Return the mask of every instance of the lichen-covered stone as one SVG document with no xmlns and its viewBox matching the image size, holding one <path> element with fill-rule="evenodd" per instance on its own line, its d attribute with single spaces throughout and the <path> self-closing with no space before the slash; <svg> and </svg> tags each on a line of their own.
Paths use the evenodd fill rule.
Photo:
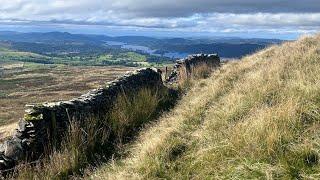
<svg viewBox="0 0 320 180">
<path fill-rule="evenodd" d="M 38 121 L 43 120 L 43 114 L 39 114 L 35 115 L 31 114 L 25 114 L 24 116 L 24 120 L 29 121 Z"/>
</svg>

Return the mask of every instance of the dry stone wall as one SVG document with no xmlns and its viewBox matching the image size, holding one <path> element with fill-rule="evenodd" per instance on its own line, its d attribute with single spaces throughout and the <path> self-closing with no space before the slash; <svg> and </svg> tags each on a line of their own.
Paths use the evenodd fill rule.
<svg viewBox="0 0 320 180">
<path fill-rule="evenodd" d="M 78 98 L 67 101 L 51 103 L 46 103 L 38 105 L 28 105 L 24 118 L 19 121 L 19 127 L 16 131 L 15 135 L 0 145 L 0 170 L 5 170 L 13 167 L 21 161 L 38 159 L 42 155 L 49 144 L 56 143 L 53 141 L 59 141 L 66 131 L 71 119 L 82 119 L 89 116 L 105 116 L 110 109 L 119 93 L 134 92 L 139 90 L 139 89 L 151 87 L 152 88 L 164 86 L 163 85 L 160 72 L 156 69 L 147 68 L 134 71 L 108 83 L 106 87 L 90 91 Z"/>
<path fill-rule="evenodd" d="M 84 119 L 91 116 L 100 117 L 106 116 L 111 109 L 115 102 L 117 97 L 121 93 L 133 93 L 138 91 L 143 88 L 163 88 L 164 84 L 162 79 L 160 70 L 149 68 L 143 68 L 129 73 L 115 80 L 108 83 L 106 87 L 93 90 L 77 98 L 67 101 L 31 105 L 27 105 L 27 109 L 23 119 L 18 122 L 19 126 L 14 135 L 0 145 L 0 172 L 3 173 L 11 169 L 20 162 L 25 161 L 30 161 L 39 159 L 50 146 L 60 142 L 62 137 L 66 132 L 71 120 Z M 177 61 L 173 71 L 167 81 L 177 80 L 177 75 L 182 68 L 187 70 L 189 74 L 192 73 L 192 67 L 205 63 L 209 66 L 217 66 L 220 61 L 219 57 L 215 54 L 206 55 L 203 54 L 199 55 L 193 55 L 181 60 Z"/>
<path fill-rule="evenodd" d="M 220 65 L 220 59 L 218 55 L 216 54 L 196 54 L 194 55 L 190 55 L 187 57 L 183 59 L 178 60 L 174 66 L 173 70 L 172 71 L 168 77 L 166 77 L 166 82 L 176 82 L 180 80 L 178 79 L 185 78 L 189 78 L 193 72 L 196 67 L 203 65 L 210 67 L 216 67 Z M 182 77 L 182 76 L 186 76 L 187 77 Z"/>
</svg>

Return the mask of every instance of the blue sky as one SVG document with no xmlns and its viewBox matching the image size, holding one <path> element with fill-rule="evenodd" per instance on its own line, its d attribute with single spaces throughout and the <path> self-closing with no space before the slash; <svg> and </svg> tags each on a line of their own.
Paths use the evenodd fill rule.
<svg viewBox="0 0 320 180">
<path fill-rule="evenodd" d="M 97 0 L 0 0 L 0 30 L 5 30 L 29 32 L 34 31 L 42 32 L 53 31 L 65 31 L 75 33 L 103 34 L 115 36 L 120 35 L 136 35 L 159 36 L 182 37 L 215 36 L 229 36 L 252 37 L 294 39 L 300 35 L 316 33 L 320 28 L 320 0 L 210 0 Z"/>
</svg>

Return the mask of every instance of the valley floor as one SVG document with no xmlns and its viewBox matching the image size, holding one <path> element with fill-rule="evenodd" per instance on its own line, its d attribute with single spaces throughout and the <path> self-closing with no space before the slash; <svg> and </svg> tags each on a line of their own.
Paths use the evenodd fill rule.
<svg viewBox="0 0 320 180">
<path fill-rule="evenodd" d="M 297 179 L 301 178 L 320 179 L 320 166 L 319 162 L 320 152 L 320 44 L 320 35 L 313 37 L 306 37 L 294 42 L 289 42 L 279 46 L 274 46 L 250 56 L 244 58 L 240 61 L 228 63 L 214 73 L 210 78 L 196 82 L 194 86 L 172 111 L 166 114 L 156 122 L 145 128 L 140 135 L 137 141 L 127 146 L 126 154 L 122 158 L 116 159 L 89 174 L 89 178 L 94 179 Z"/>
<path fill-rule="evenodd" d="M 105 83 L 112 80 L 128 71 L 135 69 L 133 68 L 121 66 L 118 67 L 114 66 L 103 67 L 81 66 L 49 65 L 45 65 L 33 63 L 14 62 L 10 63 L 7 63 L 0 64 L 2 68 L 0 75 L 0 126 L 0 139 L 7 136 L 12 131 L 15 129 L 16 123 L 23 116 L 26 104 L 39 103 L 64 100 L 68 100 L 72 98 L 77 97 L 90 90 L 105 85 Z"/>
</svg>

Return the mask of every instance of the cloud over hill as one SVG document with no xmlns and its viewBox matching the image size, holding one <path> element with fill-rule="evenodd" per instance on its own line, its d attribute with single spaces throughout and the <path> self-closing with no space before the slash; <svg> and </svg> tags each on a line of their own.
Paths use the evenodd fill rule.
<svg viewBox="0 0 320 180">
<path fill-rule="evenodd" d="M 48 0 L 2 0 L 0 10 L 0 22 L 4 25 L 20 24 L 25 25 L 50 25 L 54 24 L 65 25 L 94 25 L 149 28 L 153 28 L 165 30 L 174 30 L 194 32 L 204 31 L 209 32 L 250 32 L 289 33 L 296 32 L 303 33 L 314 32 L 320 28 L 320 3 L 316 0 L 293 1 L 287 0 L 227 0 L 223 1 L 215 0 L 201 0 L 197 1 L 185 0 L 177 0 L 173 1 L 165 0 L 158 1 L 142 0 L 121 0 L 117 1 L 111 0 Z"/>
</svg>

